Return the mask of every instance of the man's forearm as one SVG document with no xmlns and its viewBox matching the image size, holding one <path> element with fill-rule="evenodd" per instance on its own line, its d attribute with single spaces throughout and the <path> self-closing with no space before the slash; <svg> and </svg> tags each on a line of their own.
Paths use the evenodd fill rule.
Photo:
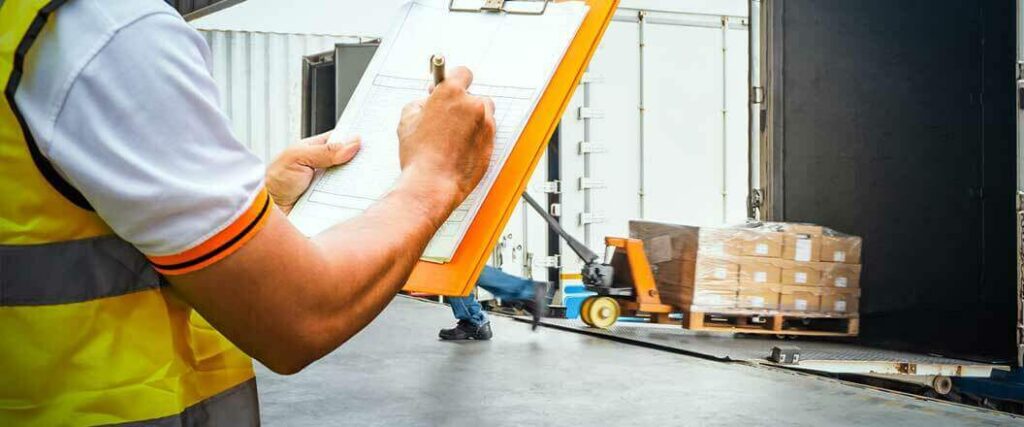
<svg viewBox="0 0 1024 427">
<path fill-rule="evenodd" d="M 320 315 L 335 328 L 329 334 L 335 337 L 335 342 L 326 343 L 327 348 L 333 348 L 357 333 L 379 313 L 401 288 L 429 241 L 454 207 L 450 189 L 408 178 L 399 183 L 394 191 L 359 217 L 336 226 L 317 236 L 315 240 L 333 278 L 327 283 L 337 294 L 333 306 L 324 306 Z"/>
<path fill-rule="evenodd" d="M 306 238 L 278 211 L 272 213 L 264 229 L 237 252 L 224 260 L 198 272 L 170 278 L 175 290 L 237 346 L 278 373 L 293 373 L 340 345 L 368 324 L 396 294 L 432 236 L 454 208 L 456 193 L 442 183 L 413 179 L 414 173 L 404 174 L 394 191 L 357 218 L 335 226 L 312 239 Z"/>
</svg>

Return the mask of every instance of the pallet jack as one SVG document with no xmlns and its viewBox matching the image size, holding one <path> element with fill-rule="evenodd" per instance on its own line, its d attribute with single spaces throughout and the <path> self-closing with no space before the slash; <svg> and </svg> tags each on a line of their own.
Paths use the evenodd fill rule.
<svg viewBox="0 0 1024 427">
<path fill-rule="evenodd" d="M 589 248 L 564 230 L 553 216 L 528 194 L 524 192 L 522 197 L 548 224 L 551 230 L 557 233 L 584 262 L 581 273 L 583 285 L 587 290 L 597 294 L 584 300 L 581 309 L 581 317 L 584 323 L 592 327 L 606 329 L 612 326 L 622 314 L 633 315 L 643 313 L 653 316 L 656 320 L 667 319 L 668 314 L 673 311 L 673 307 L 662 303 L 655 282 L 652 270 L 644 251 L 643 242 L 638 239 L 615 237 L 605 237 L 606 252 L 603 260 Z"/>
</svg>

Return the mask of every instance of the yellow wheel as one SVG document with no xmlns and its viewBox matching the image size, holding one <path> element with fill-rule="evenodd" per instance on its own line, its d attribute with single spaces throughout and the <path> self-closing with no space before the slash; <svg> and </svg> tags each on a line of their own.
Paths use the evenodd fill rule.
<svg viewBox="0 0 1024 427">
<path fill-rule="evenodd" d="M 620 307 L 618 303 L 614 298 L 606 297 L 593 297 L 588 299 L 589 305 L 585 300 L 582 313 L 586 313 L 586 318 L 585 322 L 589 325 L 597 328 L 606 329 L 614 325 L 621 313 Z"/>
<path fill-rule="evenodd" d="M 594 327 L 591 319 L 589 310 L 592 304 L 597 297 L 592 296 L 585 299 L 581 305 L 580 314 L 581 319 L 585 324 L 589 326 Z"/>
</svg>

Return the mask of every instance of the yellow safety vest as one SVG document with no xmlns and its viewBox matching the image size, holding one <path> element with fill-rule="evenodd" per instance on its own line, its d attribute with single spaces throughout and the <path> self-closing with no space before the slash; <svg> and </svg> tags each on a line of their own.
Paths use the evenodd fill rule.
<svg viewBox="0 0 1024 427">
<path fill-rule="evenodd" d="M 37 148 L 14 100 L 22 73 L 32 73 L 32 64 L 24 62 L 32 44 L 63 0 L 0 0 L 0 87 L 5 89 L 0 105 L 0 425 L 91 425 L 120 423 L 154 425 L 255 425 L 259 423 L 257 398 L 251 359 L 224 338 L 186 304 L 164 290 L 166 282 L 137 249 L 114 235 L 81 194 L 63 180 Z"/>
</svg>

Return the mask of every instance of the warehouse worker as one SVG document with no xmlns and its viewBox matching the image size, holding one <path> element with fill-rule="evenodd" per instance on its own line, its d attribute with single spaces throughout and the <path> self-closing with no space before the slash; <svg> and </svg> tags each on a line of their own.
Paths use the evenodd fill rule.
<svg viewBox="0 0 1024 427">
<path fill-rule="evenodd" d="M 226 116 L 218 109 L 217 90 L 210 74 L 210 53 L 202 37 L 161 0 L 7 0 L 0 3 L 0 87 L 6 88 L 0 104 L 0 351 L 0 425 L 85 425 L 131 423 L 151 425 L 255 425 L 259 419 L 250 355 L 278 373 L 292 374 L 345 342 L 373 319 L 396 294 L 439 225 L 475 186 L 488 165 L 494 130 L 492 103 L 467 94 L 473 76 L 466 69 L 455 69 L 428 99 L 406 107 L 399 129 L 401 175 L 390 193 L 361 216 L 308 239 L 291 226 L 283 214 L 308 185 L 313 169 L 351 159 L 359 144 L 325 145 L 323 137 L 287 151 L 274 165 L 266 182 L 262 164 L 233 137 Z"/>
</svg>

